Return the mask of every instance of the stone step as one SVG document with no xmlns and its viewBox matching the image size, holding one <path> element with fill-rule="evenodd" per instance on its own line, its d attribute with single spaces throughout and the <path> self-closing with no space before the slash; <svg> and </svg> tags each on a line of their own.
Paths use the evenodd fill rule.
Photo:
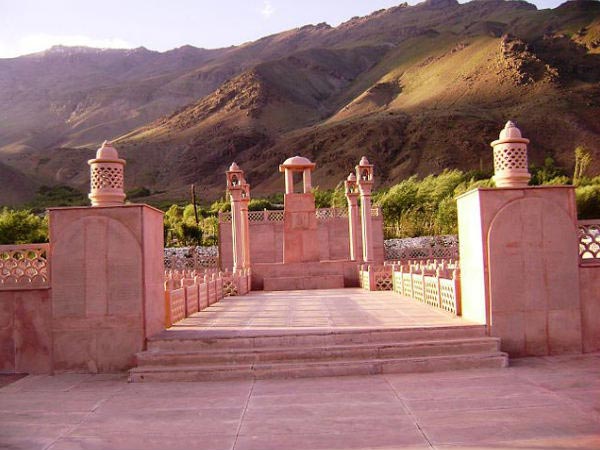
<svg viewBox="0 0 600 450">
<path fill-rule="evenodd" d="M 148 339 L 148 351 L 176 351 L 183 352 L 215 349 L 219 348 L 234 349 L 292 347 L 309 347 L 351 344 L 388 343 L 399 343 L 419 341 L 477 338 L 486 336 L 485 326 L 474 325 L 456 326 L 380 329 L 361 329 L 339 330 L 326 329 L 292 330 L 212 330 L 208 329 L 198 330 L 166 330 Z"/>
<path fill-rule="evenodd" d="M 297 346 L 293 347 L 255 348 L 202 350 L 198 351 L 151 351 L 141 352 L 136 355 L 138 366 L 214 364 L 240 364 L 278 362 L 338 360 L 351 360 L 362 359 L 366 360 L 428 356 L 436 356 L 490 352 L 498 352 L 500 348 L 500 341 L 496 338 L 485 337 L 481 338 L 451 339 L 447 340 L 412 341 L 393 343 L 378 343 L 335 345 L 328 346 L 306 347 Z"/>
<path fill-rule="evenodd" d="M 500 352 L 463 354 L 437 356 L 357 360 L 333 360 L 313 362 L 247 363 L 242 363 L 235 365 L 199 364 L 195 365 L 159 366 L 143 366 L 132 369 L 129 376 L 130 382 L 167 381 L 212 381 L 236 379 L 298 378 L 303 377 L 359 375 L 395 373 L 428 372 L 461 369 L 488 368 L 499 368 L 506 367 L 508 363 L 507 354 Z"/>
<path fill-rule="evenodd" d="M 322 275 L 301 276 L 264 277 L 263 286 L 263 291 L 277 291 L 300 290 L 327 289 L 337 289 L 344 288 L 344 276 L 335 274 L 320 274 Z"/>
</svg>

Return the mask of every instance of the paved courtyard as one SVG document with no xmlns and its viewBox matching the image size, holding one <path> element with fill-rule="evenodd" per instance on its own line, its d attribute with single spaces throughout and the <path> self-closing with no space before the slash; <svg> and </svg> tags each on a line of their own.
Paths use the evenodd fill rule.
<svg viewBox="0 0 600 450">
<path fill-rule="evenodd" d="M 511 368 L 418 374 L 304 379 L 187 383 L 157 383 L 127 384 L 125 375 L 89 375 L 27 376 L 0 389 L 0 449 L 139 449 L 276 450 L 361 449 L 487 449 L 491 450 L 600 449 L 600 354 L 583 355 L 513 360 Z"/>
<path fill-rule="evenodd" d="M 254 291 L 244 296 L 225 298 L 206 309 L 176 324 L 171 330 L 175 331 L 185 329 L 237 330 L 246 331 L 290 329 L 297 331 L 302 328 L 335 330 L 346 329 L 401 328 L 438 326 L 461 326 L 473 324 L 463 319 L 390 291 L 372 292 L 357 288 L 313 290 L 276 292 Z"/>
</svg>

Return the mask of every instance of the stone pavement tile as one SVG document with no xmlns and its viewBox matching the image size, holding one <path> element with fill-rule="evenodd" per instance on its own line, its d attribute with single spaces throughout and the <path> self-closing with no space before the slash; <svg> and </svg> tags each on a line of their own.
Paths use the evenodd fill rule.
<svg viewBox="0 0 600 450">
<path fill-rule="evenodd" d="M 105 411 L 101 408 L 92 414 L 88 415 L 84 421 L 70 433 L 70 436 L 100 436 L 106 433 L 126 433 L 135 430 L 143 430 L 148 435 L 166 435 L 181 432 L 193 432 L 199 434 L 235 435 L 239 426 L 242 414 L 242 408 L 191 409 L 131 410 L 127 410 L 116 412 L 112 410 Z"/>
<path fill-rule="evenodd" d="M 206 390 L 198 392 L 193 390 L 180 392 L 171 393 L 167 395 L 159 391 L 152 395 L 146 395 L 142 396 L 137 392 L 133 392 L 126 389 L 118 395 L 107 399 L 100 407 L 101 411 L 138 411 L 200 409 L 213 408 L 213 409 L 224 408 L 234 408 L 243 409 L 248 397 L 248 392 L 232 390 L 230 393 L 223 390 L 214 391 Z"/>
<path fill-rule="evenodd" d="M 449 411 L 415 412 L 414 414 L 421 428 L 427 437 L 434 445 L 443 444 L 478 444 L 500 442 L 513 440 L 562 439 L 577 439 L 596 435 L 600 436 L 600 422 L 577 409 L 565 405 L 553 406 L 467 411 Z"/>
<path fill-rule="evenodd" d="M 34 394 L 23 392 L 0 392 L 0 417 L 3 413 L 34 412 L 66 413 L 69 412 L 89 412 L 109 396 L 96 392 L 50 392 L 42 391 Z"/>
<path fill-rule="evenodd" d="M 299 434 L 295 433 L 285 434 L 278 433 L 268 434 L 241 434 L 238 438 L 234 450 L 364 450 L 368 449 L 385 450 L 394 450 L 398 449 L 409 450 L 422 450 L 431 449 L 414 424 L 412 427 L 390 428 L 385 430 L 367 431 L 354 431 L 330 429 L 328 432 L 320 434 L 310 433 Z"/>
<path fill-rule="evenodd" d="M 272 436 L 278 434 L 303 434 L 307 435 L 314 434 L 323 434 L 335 432 L 343 433 L 380 433 L 384 434 L 392 430 L 403 430 L 407 432 L 415 427 L 413 418 L 404 414 L 389 416 L 346 416 L 339 414 L 324 416 L 319 416 L 289 417 L 283 414 L 276 418 L 271 415 L 261 415 L 259 409 L 253 414 L 247 413 L 244 417 L 239 434 L 255 436 Z"/>
<path fill-rule="evenodd" d="M 25 434 L 12 436 L 7 436 L 0 434 L 0 449 L 7 450 L 45 450 L 54 442 L 58 439 L 58 436 L 52 436 L 51 434 L 47 434 L 40 436 L 29 435 Z"/>
<path fill-rule="evenodd" d="M 436 385 L 418 385 L 410 384 L 402 385 L 401 383 L 391 382 L 395 390 L 401 398 L 411 400 L 435 400 L 451 398 L 479 398 L 512 397 L 520 395 L 537 394 L 548 394 L 547 390 L 541 388 L 526 382 L 503 377 L 490 377 L 489 380 L 478 378 L 467 380 L 447 380 Z"/>
<path fill-rule="evenodd" d="M 557 370 L 547 372 L 525 373 L 519 373 L 519 377 L 530 381 L 544 388 L 555 391 L 559 391 L 565 389 L 576 389 L 581 388 L 600 389 L 600 367 L 595 371 L 591 369 L 579 370 L 574 369 L 569 371 Z"/>
<path fill-rule="evenodd" d="M 84 381 L 91 380 L 95 377 L 95 375 L 87 374 L 61 374 L 56 376 L 46 375 L 30 375 L 0 389 L 0 392 L 16 392 L 20 391 L 27 392 L 32 392 L 47 391 L 51 392 L 62 391 L 66 391 L 74 387 Z"/>
<path fill-rule="evenodd" d="M 291 419 L 306 419 L 319 418 L 328 419 L 333 417 L 342 418 L 375 418 L 385 416 L 395 416 L 407 414 L 401 402 L 371 403 L 355 403 L 348 401 L 343 403 L 327 404 L 300 404 L 294 403 L 293 397 L 291 402 L 282 403 L 278 406 L 272 406 L 249 404 L 244 415 L 244 421 L 251 421 L 257 419 L 271 420 L 280 418 Z"/>
<path fill-rule="evenodd" d="M 253 389 L 252 396 L 269 395 L 292 395 L 297 392 L 306 393 L 344 393 L 351 395 L 357 392 L 371 392 L 380 391 L 391 392 L 392 389 L 384 378 L 380 376 L 349 376 L 347 377 L 334 377 L 312 378 L 288 379 L 260 380 L 256 381 Z"/>
<path fill-rule="evenodd" d="M 191 450 L 232 450 L 236 435 L 193 434 L 181 429 L 176 429 L 169 433 L 162 435 L 148 434 L 143 430 L 132 430 L 126 433 L 106 433 L 102 432 L 94 436 L 70 436 L 59 439 L 46 450 Z"/>
<path fill-rule="evenodd" d="M 249 394 L 252 388 L 253 380 L 234 380 L 236 381 L 194 382 L 170 382 L 166 383 L 154 382 L 135 383 L 127 384 L 121 395 L 149 397 L 157 397 L 167 400 L 172 397 L 191 396 L 195 396 L 211 398 L 223 396 L 239 397 L 245 400 Z"/>
<path fill-rule="evenodd" d="M 388 403 L 400 404 L 395 393 L 391 391 L 353 392 L 351 396 L 346 392 L 316 392 L 308 393 L 295 391 L 285 394 L 279 395 L 275 394 L 271 395 L 252 395 L 248 404 L 248 408 L 257 408 L 284 405 L 324 405 L 328 404 L 344 406 L 349 403 L 356 404 L 361 404 L 364 408 L 368 408 L 369 404 Z"/>
<path fill-rule="evenodd" d="M 443 398 L 438 399 L 432 398 L 421 399 L 417 398 L 413 399 L 405 400 L 406 406 L 409 410 L 415 413 L 423 411 L 455 411 L 486 410 L 529 407 L 540 406 L 557 406 L 562 403 L 553 393 L 520 394 L 497 396 L 491 393 L 489 396 L 470 397 L 467 392 L 465 395 L 459 397 Z"/>
<path fill-rule="evenodd" d="M 4 412 L 0 413 L 0 449 L 8 449 L 19 448 L 28 449 L 43 448 L 47 445 L 71 430 L 84 419 L 87 413 L 57 413 L 23 412 L 14 411 L 8 413 Z"/>
<path fill-rule="evenodd" d="M 600 389 L 596 388 L 576 388 L 574 389 L 566 389 L 555 392 L 556 395 L 560 398 L 567 398 L 582 408 L 590 409 L 600 417 Z"/>
<path fill-rule="evenodd" d="M 515 440 L 500 442 L 477 444 L 448 444 L 433 446 L 437 450 L 596 450 L 600 449 L 600 436 L 596 435 L 580 435 L 576 436 L 548 438 L 543 437 L 535 439 L 525 440 Z"/>
</svg>

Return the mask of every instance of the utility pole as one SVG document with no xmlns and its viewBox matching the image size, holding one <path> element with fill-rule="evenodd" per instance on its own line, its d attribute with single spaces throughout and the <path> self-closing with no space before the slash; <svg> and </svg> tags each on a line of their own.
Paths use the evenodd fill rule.
<svg viewBox="0 0 600 450">
<path fill-rule="evenodd" d="M 195 222 L 198 227 L 199 225 L 199 221 L 197 208 L 196 201 L 195 184 L 191 184 L 191 196 L 194 212 Z"/>
</svg>

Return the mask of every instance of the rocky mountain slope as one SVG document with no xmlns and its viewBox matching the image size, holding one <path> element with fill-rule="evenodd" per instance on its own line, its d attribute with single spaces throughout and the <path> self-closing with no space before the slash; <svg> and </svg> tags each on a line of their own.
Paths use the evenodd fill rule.
<svg viewBox="0 0 600 450">
<path fill-rule="evenodd" d="M 523 1 L 477 0 L 462 5 L 453 0 L 429 0 L 416 6 L 403 5 L 349 21 L 333 28 L 325 24 L 300 28 L 227 49 L 206 50 L 187 47 L 160 54 L 143 49 L 126 51 L 61 48 L 0 62 L 0 177 L 3 181 L 0 204 L 28 199 L 40 184 L 67 184 L 86 190 L 87 176 L 85 161 L 93 155 L 92 149 L 104 139 L 113 139 L 127 161 L 128 188 L 145 186 L 158 193 L 153 198 L 177 198 L 184 195 L 190 182 L 200 185 L 206 200 L 223 194 L 223 172 L 234 159 L 242 166 L 257 195 L 281 191 L 283 182 L 275 168 L 287 157 L 299 153 L 318 162 L 313 182 L 324 188 L 336 186 L 364 153 L 375 163 L 380 182 L 388 185 L 414 173 L 424 175 L 452 167 L 490 170 L 492 163 L 490 143 L 508 118 L 514 119 L 532 141 L 530 155 L 535 163 L 550 155 L 567 168 L 573 164 L 573 148 L 584 144 L 594 153 L 593 171 L 600 170 L 600 2 L 584 0 L 570 1 L 553 10 L 539 10 Z"/>
</svg>

